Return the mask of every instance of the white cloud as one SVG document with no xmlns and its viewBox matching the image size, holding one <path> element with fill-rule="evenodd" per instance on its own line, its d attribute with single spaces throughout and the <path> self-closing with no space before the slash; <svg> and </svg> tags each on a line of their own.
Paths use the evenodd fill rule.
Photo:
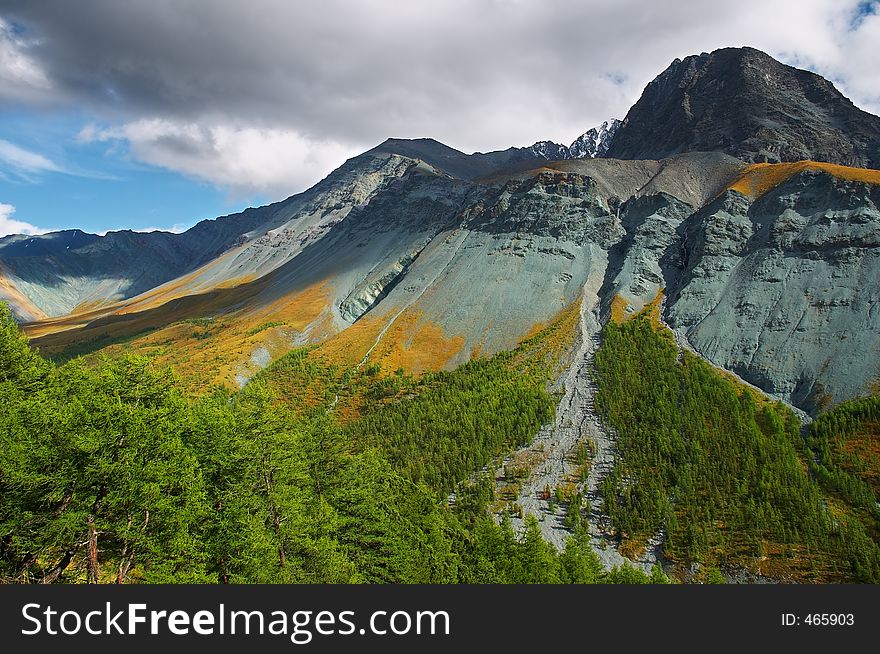
<svg viewBox="0 0 880 654">
<path fill-rule="evenodd" d="M 124 140 L 129 144 L 131 154 L 137 160 L 176 171 L 229 190 L 235 194 L 265 193 L 273 197 L 285 197 L 298 190 L 312 185 L 336 167 L 346 158 L 356 154 L 358 150 L 328 141 L 314 142 L 291 130 L 236 127 L 221 125 L 207 126 L 161 119 L 145 119 L 102 130 L 93 125 L 86 126 L 77 137 L 80 142 Z"/>
<path fill-rule="evenodd" d="M 0 163 L 4 164 L 14 172 L 20 174 L 38 173 L 47 172 L 62 172 L 62 169 L 56 164 L 46 157 L 37 153 L 27 150 L 0 138 Z"/>
<path fill-rule="evenodd" d="M 483 2 L 445 0 L 423 3 L 378 0 L 293 3 L 282 0 L 191 0 L 185 3 L 157 0 L 147 3 L 87 2 L 68 12 L 66 0 L 17 3 L 8 20 L 0 28 L 0 91 L 24 103 L 40 89 L 99 122 L 81 131 L 80 142 L 111 141 L 135 158 L 247 195 L 260 191 L 278 199 L 309 186 L 349 156 L 391 137 L 431 137 L 465 151 L 501 149 L 548 138 L 565 144 L 604 119 L 623 116 L 649 82 L 674 59 L 727 46 L 752 45 L 789 64 L 812 68 L 830 79 L 861 108 L 880 113 L 880 3 L 855 0 L 489 0 Z"/>
<path fill-rule="evenodd" d="M 61 173 L 67 175 L 107 180 L 118 180 L 119 178 L 110 174 L 62 166 L 42 154 L 28 150 L 6 140 L 0 138 L 0 179 L 7 181 L 18 181 L 33 182 L 38 181 L 41 174 L 46 173 Z"/>
<path fill-rule="evenodd" d="M 27 51 L 39 42 L 24 39 L 17 35 L 9 22 L 0 17 L 0 99 L 18 96 L 31 100 L 35 100 L 46 97 L 47 93 L 51 88 L 51 83 L 46 73 Z"/>
<path fill-rule="evenodd" d="M 48 76 L 56 93 L 95 109 L 114 125 L 159 118 L 181 125 L 194 124 L 282 131 L 320 145 L 324 141 L 358 147 L 375 144 L 390 136 L 407 137 L 431 136 L 466 151 L 502 148 L 548 138 L 566 143 L 605 118 L 623 115 L 647 83 L 675 58 L 728 46 L 751 45 L 789 62 L 801 62 L 834 79 L 863 107 L 877 111 L 880 42 L 875 14 L 853 22 L 864 0 L 522 0 L 402 2 L 398 0 L 324 0 L 320 3 L 293 3 L 282 0 L 192 0 L 182 4 L 164 0 L 146 3 L 84 2 L 72 16 L 63 0 L 20 3 L 14 13 L 41 41 L 25 51 Z"/>
<path fill-rule="evenodd" d="M 141 228 L 133 231 L 143 233 L 147 233 L 157 231 L 168 232 L 176 234 L 182 233 L 182 232 L 187 230 L 189 226 L 183 223 L 176 223 L 167 227 L 157 227 L 153 226 Z"/>
<path fill-rule="evenodd" d="M 46 233 L 48 230 L 41 229 L 26 222 L 16 220 L 11 217 L 15 210 L 15 206 L 8 204 L 0 203 L 0 237 L 12 234 L 17 234 L 34 235 Z"/>
</svg>

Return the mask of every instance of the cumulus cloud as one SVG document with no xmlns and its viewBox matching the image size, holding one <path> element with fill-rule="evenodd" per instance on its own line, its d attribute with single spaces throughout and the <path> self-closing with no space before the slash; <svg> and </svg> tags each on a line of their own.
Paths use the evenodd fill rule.
<svg viewBox="0 0 880 654">
<path fill-rule="evenodd" d="M 256 191 L 274 196 L 282 196 L 315 183 L 346 158 L 357 153 L 355 149 L 329 141 L 313 141 L 291 130 L 188 123 L 163 119 L 144 119 L 115 127 L 100 129 L 93 125 L 87 125 L 78 136 L 79 141 L 106 141 L 123 140 L 128 143 L 132 154 L 137 160 L 178 171 L 245 195 Z"/>
<path fill-rule="evenodd" d="M 39 44 L 38 42 L 26 39 L 17 34 L 13 26 L 0 15 L 0 100 L 22 100 L 33 101 L 45 99 L 51 87 L 48 77 L 37 62 L 30 56 L 29 50 Z"/>
<path fill-rule="evenodd" d="M 12 234 L 17 234 L 34 235 L 46 233 L 48 230 L 41 229 L 26 222 L 16 220 L 11 217 L 15 211 L 15 206 L 8 204 L 0 203 L 0 237 Z"/>
<path fill-rule="evenodd" d="M 389 137 L 433 137 L 465 151 L 484 151 L 549 139 L 566 143 L 608 117 L 622 117 L 646 84 L 675 58 L 727 46 L 752 45 L 790 63 L 811 68 L 830 78 L 861 107 L 880 112 L 880 21 L 875 3 L 862 0 L 616 0 L 435 0 L 431 3 L 384 0 L 293 2 L 286 0 L 192 0 L 182 3 L 171 0 L 80 0 L 72 12 L 63 0 L 4 0 L 4 24 L 20 26 L 4 33 L 12 53 L 32 71 L 28 91 L 21 83 L 7 91 L 23 102 L 40 82 L 60 100 L 90 111 L 97 126 L 82 139 L 128 142 L 133 157 L 234 189 L 268 190 L 284 196 L 314 181 L 352 152 L 361 151 Z"/>
</svg>

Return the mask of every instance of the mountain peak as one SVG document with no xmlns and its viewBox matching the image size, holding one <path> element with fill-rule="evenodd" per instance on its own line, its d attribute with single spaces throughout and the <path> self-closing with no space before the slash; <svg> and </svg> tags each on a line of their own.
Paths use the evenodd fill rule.
<svg viewBox="0 0 880 654">
<path fill-rule="evenodd" d="M 600 126 L 592 128 L 573 142 L 569 147 L 571 158 L 593 158 L 605 156 L 620 125 L 621 121 L 617 119 L 610 119 L 603 122 Z"/>
<path fill-rule="evenodd" d="M 618 118 L 605 121 L 600 125 L 589 130 L 577 138 L 571 145 L 567 146 L 550 141 L 538 141 L 527 150 L 537 158 L 549 160 L 560 160 L 603 157 L 607 151 L 611 141 L 621 122 Z"/>
<path fill-rule="evenodd" d="M 723 49 L 675 60 L 646 87 L 640 99 L 628 112 L 608 152 L 609 157 L 629 159 L 659 159 L 685 151 L 722 151 L 749 162 L 783 162 L 810 159 L 851 166 L 880 167 L 880 119 L 857 108 L 826 79 L 815 73 L 786 65 L 757 49 L 744 47 Z"/>
</svg>

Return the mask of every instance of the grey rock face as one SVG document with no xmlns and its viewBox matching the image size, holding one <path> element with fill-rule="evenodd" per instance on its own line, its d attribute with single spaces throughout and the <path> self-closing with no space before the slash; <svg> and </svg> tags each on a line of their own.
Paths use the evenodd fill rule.
<svg viewBox="0 0 880 654">
<path fill-rule="evenodd" d="M 616 241 L 622 232 L 607 198 L 600 194 L 597 183 L 591 178 L 572 173 L 555 173 L 544 172 L 523 181 L 509 182 L 495 200 L 482 215 L 479 229 L 483 231 L 551 237 L 574 242 L 594 242 L 605 248 Z M 565 256 L 558 248 L 550 252 Z"/>
<path fill-rule="evenodd" d="M 704 357 L 762 388 L 814 413 L 827 400 L 839 401 L 865 392 L 878 373 L 875 362 L 880 340 L 877 305 L 880 300 L 880 189 L 869 184 L 843 181 L 825 173 L 801 172 L 756 201 L 727 189 L 744 165 L 721 153 L 687 153 L 661 161 L 586 159 L 555 162 L 530 171 L 498 173 L 489 182 L 457 178 L 446 171 L 451 166 L 430 152 L 432 162 L 377 150 L 351 160 L 314 188 L 272 208 L 248 214 L 257 227 L 241 234 L 234 222 L 196 226 L 203 232 L 186 253 L 228 248 L 204 266 L 169 285 L 177 294 L 198 294 L 251 279 L 236 292 L 234 305 L 216 311 L 260 311 L 286 302 L 298 292 L 321 284 L 328 299 L 321 330 L 342 331 L 367 314 L 385 324 L 410 311 L 399 331 L 408 344 L 421 325 L 455 344 L 444 364 L 453 367 L 477 353 L 487 354 L 515 346 L 521 337 L 578 298 L 587 284 L 597 289 L 597 306 L 604 316 L 617 295 L 635 312 L 665 290 L 665 320 Z M 97 272 L 98 266 L 114 260 L 129 280 L 135 272 L 123 266 L 122 259 L 179 257 L 174 244 L 194 236 L 120 234 L 108 240 L 74 233 L 34 240 L 4 239 L 0 292 L 16 291 L 19 311 L 28 311 L 20 298 L 50 307 L 82 301 L 81 278 L 93 279 L 89 294 L 110 297 L 120 289 Z M 127 300 L 120 316 L 112 306 L 91 316 L 81 338 L 93 337 L 95 329 L 133 317 L 144 295 Z M 314 342 L 311 324 L 291 341 Z M 42 248 L 40 257 L 27 254 L 31 248 Z"/>
<path fill-rule="evenodd" d="M 693 212 L 693 207 L 669 194 L 661 193 L 633 199 L 625 203 L 621 209 L 621 222 L 626 234 L 612 249 L 609 258 L 609 269 L 602 295 L 607 308 L 614 296 L 619 295 L 626 300 L 631 312 L 637 312 L 657 297 L 658 293 L 666 287 L 665 259 L 680 246 L 681 236 L 678 228 Z"/>
<path fill-rule="evenodd" d="M 691 151 L 712 151 L 725 152 L 747 161 L 785 162 L 809 159 L 846 165 L 875 168 L 880 167 L 880 119 L 857 108 L 827 80 L 811 72 L 784 65 L 762 52 L 749 48 L 727 48 L 675 61 L 646 87 L 639 101 L 631 108 L 612 141 L 606 156 L 627 159 L 660 159 L 676 153 Z"/>
<path fill-rule="evenodd" d="M 704 356 L 758 386 L 814 413 L 827 402 L 837 402 L 866 392 L 880 372 L 876 359 L 880 348 L 880 325 L 877 308 L 880 301 L 880 189 L 872 185 L 838 180 L 825 173 L 807 172 L 797 175 L 754 203 L 731 190 L 692 217 L 683 231 L 680 252 L 670 253 L 665 262 L 670 289 L 666 320 Z"/>
<path fill-rule="evenodd" d="M 412 255 L 408 255 L 396 260 L 389 269 L 384 269 L 379 273 L 373 273 L 353 290 L 346 299 L 341 302 L 339 306 L 340 315 L 343 320 L 353 323 L 361 317 L 382 300 L 402 278 L 407 269 L 417 256 L 418 252 Z"/>
</svg>

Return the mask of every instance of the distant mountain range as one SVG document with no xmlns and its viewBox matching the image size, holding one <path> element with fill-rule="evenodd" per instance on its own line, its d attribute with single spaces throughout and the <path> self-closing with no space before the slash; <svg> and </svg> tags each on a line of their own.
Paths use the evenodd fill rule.
<svg viewBox="0 0 880 654">
<path fill-rule="evenodd" d="M 201 223 L 182 234 L 115 232 L 99 237 L 78 231 L 0 238 L 0 292 L 40 347 L 50 353 L 91 342 L 93 349 L 127 338 L 135 349 L 142 339 L 173 332 L 180 320 L 210 319 L 229 326 L 226 336 L 199 344 L 212 382 L 239 384 L 289 349 L 308 343 L 338 343 L 341 357 L 420 371 L 455 366 L 474 356 L 511 348 L 533 329 L 578 300 L 595 316 L 594 333 L 618 306 L 629 316 L 663 293 L 663 318 L 683 341 L 713 363 L 807 411 L 866 392 L 879 371 L 874 364 L 880 336 L 874 309 L 880 304 L 880 172 L 880 118 L 859 110 L 821 76 L 784 65 L 755 49 L 723 49 L 675 61 L 649 85 L 623 121 L 608 120 L 566 146 L 547 141 L 497 152 L 465 154 L 431 139 L 391 139 L 350 160 L 312 188 L 276 204 Z"/>
</svg>

